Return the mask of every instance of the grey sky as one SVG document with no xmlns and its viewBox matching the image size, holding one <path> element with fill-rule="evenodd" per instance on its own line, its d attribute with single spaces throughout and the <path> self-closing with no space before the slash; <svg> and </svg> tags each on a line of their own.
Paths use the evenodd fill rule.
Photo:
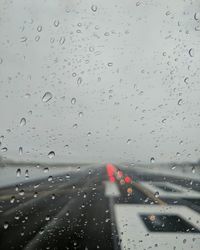
<svg viewBox="0 0 200 250">
<path fill-rule="evenodd" d="M 3 157 L 21 160 L 81 162 L 128 161 L 150 162 L 150 158 L 154 157 L 157 162 L 193 160 L 199 159 L 200 147 L 200 132 L 199 128 L 200 120 L 200 89 L 199 85 L 200 73 L 200 8 L 199 1 L 184 1 L 180 0 L 160 1 L 107 0 L 91 1 L 64 1 L 58 0 L 38 1 L 19 0 L 14 2 L 1 1 L 0 16 L 0 63 L 0 115 L 1 119 L 0 132 L 4 137 L 1 148 L 8 147 L 8 152 L 0 152 Z M 46 103 L 41 100 L 46 91 L 52 92 L 53 98 Z M 48 159 L 48 152 L 53 150 L 57 154 L 53 159 Z M 20 126 L 20 121 L 23 116 L 26 120 L 26 126 Z M 23 154 L 19 155 L 19 147 L 23 147 Z M 72 98 L 76 98 L 76 104 L 71 103 Z M 95 12 L 91 5 L 98 7 Z"/>
</svg>

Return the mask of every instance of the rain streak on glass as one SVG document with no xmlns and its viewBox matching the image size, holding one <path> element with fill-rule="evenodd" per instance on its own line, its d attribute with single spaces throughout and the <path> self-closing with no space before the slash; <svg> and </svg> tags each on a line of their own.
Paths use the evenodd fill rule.
<svg viewBox="0 0 200 250">
<path fill-rule="evenodd" d="M 47 102 L 52 99 L 53 96 L 51 92 L 47 92 L 43 95 L 42 100 L 43 102 Z"/>
</svg>

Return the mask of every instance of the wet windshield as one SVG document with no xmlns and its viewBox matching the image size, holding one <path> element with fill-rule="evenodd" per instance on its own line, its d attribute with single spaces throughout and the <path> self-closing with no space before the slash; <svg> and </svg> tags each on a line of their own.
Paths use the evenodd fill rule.
<svg viewBox="0 0 200 250">
<path fill-rule="evenodd" d="M 200 72 L 200 4 L 198 0 L 170 0 L 166 1 L 152 0 L 128 0 L 124 1 L 116 0 L 71 0 L 67 1 L 57 0 L 21 0 L 15 1 L 1 0 L 0 5 L 0 199 L 0 250 L 17 249 L 83 249 L 124 250 L 122 249 L 198 250 L 200 245 L 200 92 L 199 84 Z"/>
</svg>

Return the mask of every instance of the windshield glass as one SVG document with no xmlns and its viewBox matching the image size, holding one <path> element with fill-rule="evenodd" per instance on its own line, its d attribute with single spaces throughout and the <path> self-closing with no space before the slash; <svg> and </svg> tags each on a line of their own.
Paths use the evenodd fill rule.
<svg viewBox="0 0 200 250">
<path fill-rule="evenodd" d="M 0 4 L 0 197 L 0 249 L 85 249 L 119 249 L 157 249 L 164 250 L 171 249 L 198 250 L 200 245 L 200 91 L 199 85 L 200 73 L 200 2 L 196 0 L 128 0 L 124 1 L 116 0 L 67 0 L 20 0 L 16 1 L 2 0 Z"/>
</svg>

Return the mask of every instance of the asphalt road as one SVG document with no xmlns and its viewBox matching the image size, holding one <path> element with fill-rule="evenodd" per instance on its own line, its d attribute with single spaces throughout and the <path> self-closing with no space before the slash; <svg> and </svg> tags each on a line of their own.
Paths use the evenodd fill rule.
<svg viewBox="0 0 200 250">
<path fill-rule="evenodd" d="M 0 189 L 0 250 L 17 249 L 109 249 L 199 249 L 200 243 L 200 182 L 189 179 L 170 176 L 164 176 L 160 173 L 154 174 L 140 174 L 132 168 L 107 164 L 107 165 L 79 171 L 73 173 L 40 179 L 39 180 L 6 187 Z"/>
</svg>

